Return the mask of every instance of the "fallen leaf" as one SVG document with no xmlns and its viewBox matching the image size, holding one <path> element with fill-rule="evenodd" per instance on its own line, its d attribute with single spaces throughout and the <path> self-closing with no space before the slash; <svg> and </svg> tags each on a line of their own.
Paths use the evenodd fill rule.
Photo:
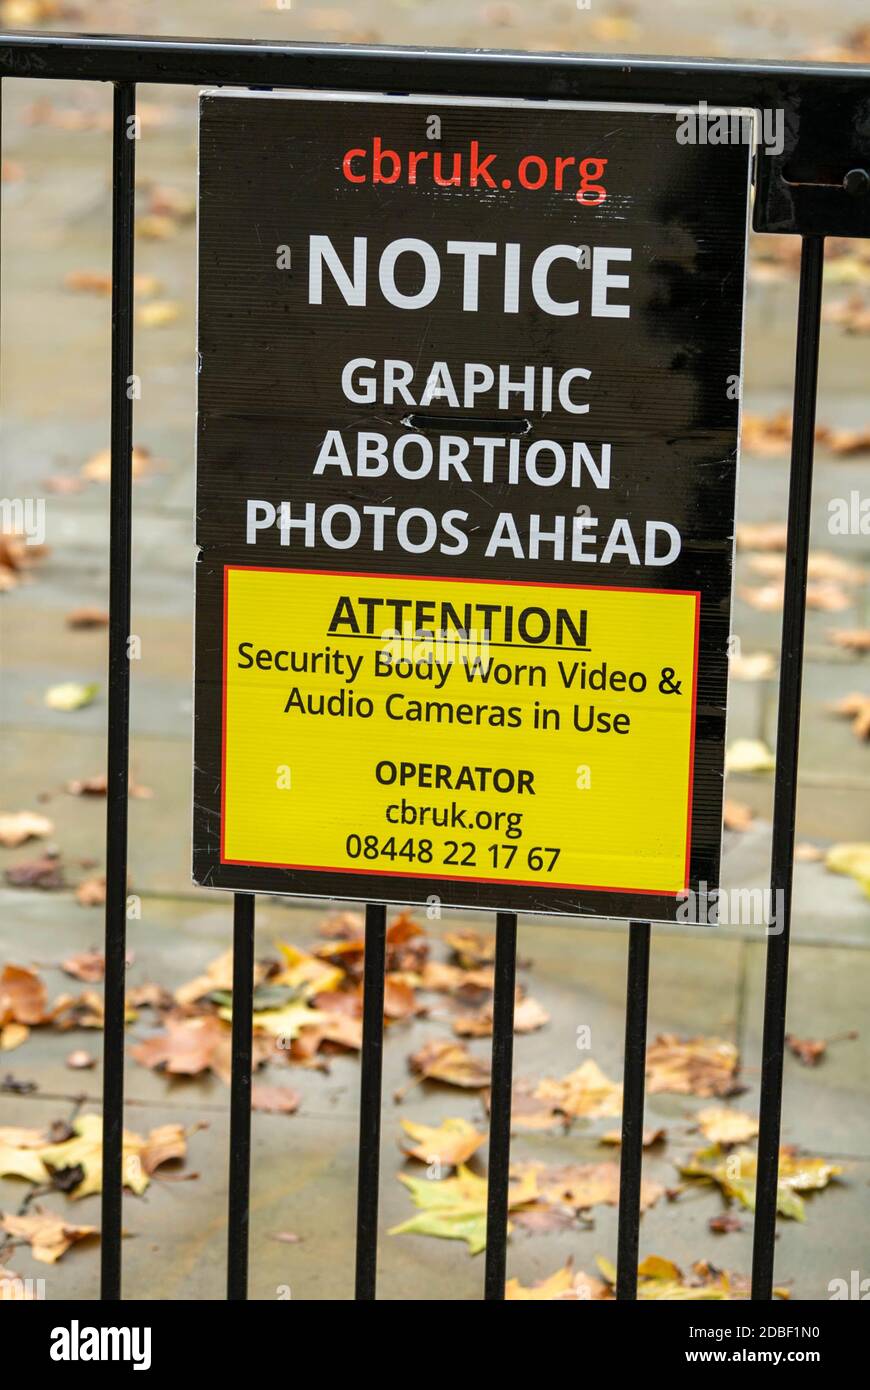
<svg viewBox="0 0 870 1390">
<path fill-rule="evenodd" d="M 72 977 L 88 983 L 96 983 L 104 979 L 105 967 L 105 959 L 103 953 L 95 948 L 67 958 L 62 962 L 61 967 L 64 972 Z"/>
<path fill-rule="evenodd" d="M 13 887 L 34 888 L 46 891 L 57 891 L 67 887 L 60 858 L 57 854 L 49 853 L 38 859 L 17 864 L 6 869 L 4 876 L 7 883 Z"/>
<path fill-rule="evenodd" d="M 772 771 L 775 767 L 775 759 L 773 754 L 761 740 L 753 739 L 737 739 L 730 744 L 726 750 L 725 767 L 726 773 L 752 773 Z"/>
<path fill-rule="evenodd" d="M 736 1232 L 743 1230 L 743 1224 L 737 1216 L 730 1212 L 725 1212 L 708 1219 L 708 1227 L 711 1232 L 721 1234 Z"/>
<path fill-rule="evenodd" d="M 738 680 L 745 681 L 757 681 L 766 679 L 773 675 L 776 669 L 776 660 L 770 653 L 765 652 L 749 653 L 745 654 L 734 652 L 729 659 L 729 675 Z"/>
<path fill-rule="evenodd" d="M 446 933 L 444 940 L 454 953 L 461 969 L 472 969 L 483 964 L 491 964 L 495 958 L 496 938 L 494 934 L 483 934 L 469 929 L 459 932 Z"/>
<path fill-rule="evenodd" d="M 829 634 L 829 638 L 832 644 L 846 650 L 862 653 L 870 651 L 870 628 L 861 628 L 859 629 L 834 629 Z"/>
<path fill-rule="evenodd" d="M 560 1079 L 544 1078 L 536 1085 L 532 1094 L 534 1100 L 546 1103 L 550 1110 L 570 1118 L 580 1117 L 593 1118 L 619 1116 L 622 1108 L 622 1086 L 609 1080 L 596 1063 L 588 1058 L 581 1066 Z"/>
<path fill-rule="evenodd" d="M 0 1213 L 0 1226 L 9 1235 L 23 1240 L 30 1244 L 33 1258 L 39 1262 L 53 1264 L 75 1243 L 87 1238 L 100 1235 L 97 1227 L 78 1225 L 69 1222 L 59 1215 L 37 1205 L 24 1215 L 16 1215 L 9 1213 Z"/>
<path fill-rule="evenodd" d="M 5 1052 L 12 1051 L 26 1042 L 30 1034 L 30 1028 L 26 1025 L 12 1022 L 0 1026 L 0 1050 Z"/>
<path fill-rule="evenodd" d="M 180 315 L 180 306 L 176 301 L 168 300 L 154 300 L 143 305 L 138 309 L 136 317 L 139 324 L 144 327 L 164 327 L 177 321 Z"/>
<path fill-rule="evenodd" d="M 104 875 L 100 875 L 84 880 L 76 887 L 75 894 L 76 901 L 82 906 L 89 907 L 98 907 L 104 905 L 106 901 L 106 879 Z"/>
<path fill-rule="evenodd" d="M 80 474 L 83 479 L 93 482 L 109 482 L 111 475 L 111 451 L 104 448 L 91 457 L 81 468 Z M 156 466 L 150 450 L 142 446 L 135 445 L 131 451 L 131 476 L 135 480 L 150 473 Z"/>
<path fill-rule="evenodd" d="M 505 1301 L 596 1301 L 609 1299 L 613 1296 L 608 1285 L 599 1280 L 580 1271 L 574 1272 L 570 1257 L 565 1265 L 553 1274 L 529 1286 L 524 1286 L 515 1278 L 508 1279 L 505 1286 Z"/>
<path fill-rule="evenodd" d="M 447 1039 L 432 1039 L 409 1058 L 409 1065 L 412 1071 L 430 1080 L 436 1080 L 467 1089 L 480 1089 L 490 1083 L 490 1064 L 488 1060 L 475 1057 L 469 1053 L 466 1045 Z"/>
<path fill-rule="evenodd" d="M 825 859 L 825 867 L 830 871 L 848 875 L 854 878 L 862 887 L 866 893 L 870 896 L 870 842 L 854 842 L 834 845 L 829 850 Z"/>
<path fill-rule="evenodd" d="M 70 611 L 66 617 L 66 625 L 72 629 L 81 630 L 88 630 L 108 627 L 109 615 L 107 611 L 91 607 L 84 607 Z"/>
<path fill-rule="evenodd" d="M 649 1127 L 643 1129 L 642 1138 L 642 1148 L 652 1147 L 665 1140 L 667 1132 L 664 1128 L 653 1128 Z M 621 1146 L 622 1140 L 621 1130 L 613 1129 L 602 1134 L 599 1139 L 599 1143 L 615 1146 Z"/>
<path fill-rule="evenodd" d="M 47 817 L 30 811 L 0 814 L 0 845 L 9 848 L 15 848 L 29 840 L 43 838 L 53 833 L 54 825 Z"/>
<path fill-rule="evenodd" d="M 292 1244 L 300 1243 L 302 1238 L 294 1232 L 277 1232 L 271 1233 L 269 1238 L 281 1243 Z"/>
<path fill-rule="evenodd" d="M 252 1088 L 252 1110 L 273 1113 L 294 1114 L 302 1101 L 299 1092 L 286 1087 L 272 1085 L 254 1084 Z"/>
<path fill-rule="evenodd" d="M 870 696 L 859 693 L 852 693 L 836 703 L 831 707 L 833 712 L 843 717 L 851 719 L 851 729 L 856 738 L 862 741 L 870 740 Z"/>
<path fill-rule="evenodd" d="M 446 1118 L 436 1128 L 405 1119 L 401 1120 L 402 1127 L 414 1144 L 403 1143 L 404 1153 L 427 1165 L 457 1166 L 466 1163 L 487 1139 L 486 1134 L 478 1132 L 469 1122 L 461 1118 Z"/>
<path fill-rule="evenodd" d="M 169 1015 L 165 1021 L 165 1031 L 132 1047 L 130 1053 L 139 1064 L 151 1069 L 160 1068 L 173 1075 L 196 1075 L 214 1068 L 216 1053 L 230 1041 L 230 1028 L 215 1015 L 204 1015 L 188 1018 Z"/>
<path fill-rule="evenodd" d="M 785 552 L 787 544 L 787 524 L 783 522 L 770 522 L 756 523 L 744 522 L 736 526 L 736 542 L 738 550 Z"/>
<path fill-rule="evenodd" d="M 53 686 L 47 690 L 44 697 L 44 704 L 48 707 L 60 711 L 69 712 L 91 705 L 99 691 L 99 683 L 66 682 Z"/>
<path fill-rule="evenodd" d="M 110 273 L 87 270 L 75 270 L 67 273 L 63 280 L 65 288 L 72 291 L 102 295 L 111 295 L 112 278 Z"/>
<path fill-rule="evenodd" d="M 839 324 L 847 334 L 862 334 L 870 332 L 870 300 L 860 293 L 856 292 L 828 306 L 823 313 L 823 318 L 827 321 Z"/>
<path fill-rule="evenodd" d="M 550 1022 L 550 1016 L 534 998 L 528 996 L 516 1001 L 514 1012 L 514 1031 L 518 1034 L 524 1034 L 537 1030 Z M 454 1032 L 460 1036 L 493 1036 L 493 1005 L 491 1001 L 475 1012 L 460 1015 L 453 1023 Z"/>
<path fill-rule="evenodd" d="M 101 1191 L 102 1182 L 102 1120 L 99 1115 L 87 1114 L 78 1117 L 73 1124 L 71 1136 L 57 1142 L 34 1145 L 32 1131 L 0 1131 L 0 1174 L 18 1176 L 40 1185 L 49 1182 L 76 1200 Z M 122 1140 L 122 1172 L 124 1185 L 139 1195 L 147 1189 L 152 1171 L 162 1163 L 186 1155 L 186 1141 L 182 1125 L 169 1124 L 154 1130 L 146 1137 L 124 1130 Z"/>
<path fill-rule="evenodd" d="M 571 1208 L 576 1214 L 597 1205 L 619 1205 L 620 1167 L 617 1162 L 608 1160 L 600 1163 L 561 1165 L 550 1166 L 537 1161 L 511 1164 L 511 1177 L 537 1190 L 536 1201 Z M 640 1208 L 642 1212 L 657 1202 L 664 1192 L 664 1186 L 644 1177 L 641 1184 Z"/>
<path fill-rule="evenodd" d="M 725 1147 L 750 1140 L 758 1136 L 759 1124 L 757 1117 L 726 1107 L 708 1107 L 698 1112 L 696 1117 L 698 1128 L 707 1140 Z"/>
<path fill-rule="evenodd" d="M 39 974 L 32 969 L 8 963 L 0 975 L 0 1025 L 12 1022 L 29 1025 L 40 1024 L 46 1021 L 47 989 Z"/>
<path fill-rule="evenodd" d="M 733 1094 L 741 1088 L 736 1080 L 739 1058 L 738 1050 L 733 1043 L 714 1037 L 699 1037 L 681 1039 L 674 1035 L 658 1035 L 647 1051 L 647 1089 L 649 1093 L 664 1093 L 691 1094 L 703 1097 L 726 1096 Z"/>
<path fill-rule="evenodd" d="M 726 798 L 723 807 L 723 822 L 725 829 L 741 833 L 745 832 L 750 826 L 754 819 L 754 813 L 749 805 Z"/>
<path fill-rule="evenodd" d="M 802 1064 L 808 1066 L 815 1066 L 820 1062 L 827 1049 L 827 1041 L 817 1039 L 801 1039 L 792 1034 L 785 1034 L 785 1041 L 786 1045 Z"/>
<path fill-rule="evenodd" d="M 466 1165 L 460 1165 L 456 1176 L 437 1181 L 427 1178 L 414 1178 L 402 1172 L 396 1176 L 408 1188 L 415 1206 L 419 1208 L 417 1214 L 389 1231 L 390 1235 L 407 1234 L 427 1235 L 441 1238 L 466 1240 L 471 1255 L 480 1253 L 486 1246 L 486 1218 L 487 1180 L 471 1171 Z M 526 1179 L 518 1184 L 510 1183 L 507 1203 L 511 1211 L 535 1199 L 536 1193 L 533 1180 Z"/>
<path fill-rule="evenodd" d="M 748 1149 L 740 1149 L 726 1155 L 717 1144 L 707 1149 L 698 1151 L 679 1169 L 684 1176 L 701 1179 L 718 1185 L 726 1197 L 735 1198 L 748 1209 L 754 1210 L 757 1155 Z M 782 1216 L 800 1221 L 805 1221 L 805 1204 L 799 1193 L 822 1189 L 843 1172 L 842 1167 L 825 1159 L 798 1156 L 793 1148 L 784 1146 L 780 1149 L 777 1192 L 777 1212 Z"/>
</svg>

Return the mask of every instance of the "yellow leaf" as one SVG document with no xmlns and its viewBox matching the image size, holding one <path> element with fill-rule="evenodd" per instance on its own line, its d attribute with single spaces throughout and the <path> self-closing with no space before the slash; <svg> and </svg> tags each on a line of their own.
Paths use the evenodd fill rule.
<svg viewBox="0 0 870 1390">
<path fill-rule="evenodd" d="M 437 1128 L 402 1119 L 401 1124 L 406 1133 L 414 1142 L 413 1146 L 403 1145 L 406 1153 L 428 1165 L 436 1163 L 448 1166 L 456 1166 L 466 1162 L 486 1140 L 486 1135 L 475 1130 L 474 1126 L 462 1118 L 446 1118 Z"/>
</svg>

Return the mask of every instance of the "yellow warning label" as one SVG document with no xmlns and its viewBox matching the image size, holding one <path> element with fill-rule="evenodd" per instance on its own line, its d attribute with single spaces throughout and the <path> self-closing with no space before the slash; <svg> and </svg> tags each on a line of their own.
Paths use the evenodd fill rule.
<svg viewBox="0 0 870 1390">
<path fill-rule="evenodd" d="M 686 887 L 690 830 L 699 595 L 692 592 L 278 570 L 230 566 L 225 569 L 223 862 L 431 879 L 453 879 L 676 895 Z"/>
</svg>

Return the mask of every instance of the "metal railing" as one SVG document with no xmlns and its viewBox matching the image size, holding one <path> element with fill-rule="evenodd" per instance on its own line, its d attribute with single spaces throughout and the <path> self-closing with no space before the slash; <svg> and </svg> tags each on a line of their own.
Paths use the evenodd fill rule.
<svg viewBox="0 0 870 1390">
<path fill-rule="evenodd" d="M 613 101 L 693 106 L 701 102 L 784 113 L 785 144 L 777 151 L 758 149 L 755 174 L 754 229 L 802 236 L 773 821 L 771 901 L 778 906 L 768 934 L 752 1287 L 752 1298 L 769 1301 L 772 1295 L 802 671 L 824 243 L 826 235 L 870 236 L 870 131 L 865 113 L 870 97 L 870 66 L 802 65 L 611 57 L 30 33 L 0 35 L 0 78 L 99 80 L 114 83 L 112 245 L 110 572 L 102 1227 L 102 1299 L 121 1297 L 121 1244 L 129 706 L 128 638 L 131 600 L 132 404 L 126 385 L 133 372 L 134 141 L 128 138 L 138 82 Z M 366 905 L 356 1250 L 356 1298 L 373 1301 L 376 1292 L 386 910 L 382 904 Z M 254 896 L 235 894 L 227 1296 L 236 1301 L 247 1297 L 251 1107 Z M 651 924 L 635 921 L 629 927 L 616 1297 L 636 1299 Z M 504 1298 L 507 1228 L 517 916 L 497 913 L 485 1285 L 486 1300 Z"/>
</svg>

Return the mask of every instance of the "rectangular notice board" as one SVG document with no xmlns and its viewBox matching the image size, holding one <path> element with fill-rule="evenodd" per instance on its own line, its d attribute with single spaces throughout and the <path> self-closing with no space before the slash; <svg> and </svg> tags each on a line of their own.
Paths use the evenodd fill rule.
<svg viewBox="0 0 870 1390">
<path fill-rule="evenodd" d="M 719 875 L 749 167 L 748 144 L 682 143 L 676 111 L 545 102 L 221 92 L 201 96 L 194 879 L 205 886 L 262 892 L 673 921 L 686 893 L 712 893 Z"/>
</svg>

